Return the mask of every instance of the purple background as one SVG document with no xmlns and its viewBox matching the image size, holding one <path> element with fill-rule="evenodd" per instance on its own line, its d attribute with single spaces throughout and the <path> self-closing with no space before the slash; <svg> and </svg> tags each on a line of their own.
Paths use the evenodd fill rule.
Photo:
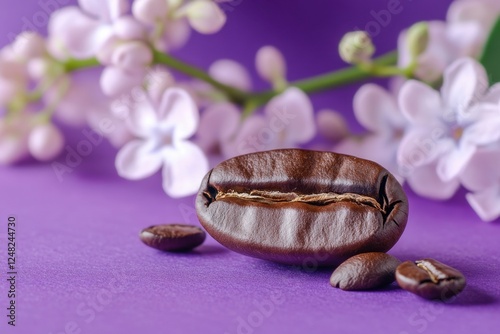
<svg viewBox="0 0 500 334">
<path fill-rule="evenodd" d="M 18 222 L 18 326 L 8 333 L 221 333 L 406 333 L 484 333 L 496 331 L 500 324 L 500 289 L 498 285 L 500 240 L 498 223 L 483 224 L 468 206 L 461 193 L 451 201 L 443 203 L 422 199 L 409 192 L 411 212 L 407 229 L 400 241 L 390 252 L 403 260 L 433 257 L 454 266 L 464 272 L 468 280 L 468 287 L 454 302 L 445 304 L 425 301 L 392 285 L 380 292 L 344 292 L 330 287 L 328 283 L 331 270 L 299 270 L 246 257 L 227 250 L 210 238 L 195 252 L 188 254 L 164 254 L 143 246 L 137 236 L 140 229 L 153 224 L 175 222 L 198 223 L 194 214 L 193 199 L 171 200 L 163 194 L 159 175 L 141 182 L 128 182 L 118 177 L 113 166 L 115 151 L 107 144 L 101 144 L 80 165 L 60 183 L 49 165 L 30 163 L 0 170 L 0 331 L 5 333 L 7 304 L 4 274 L 6 270 L 6 221 L 9 214 L 16 215 Z M 219 35 L 206 37 L 196 35 L 180 54 L 183 58 L 204 67 L 220 57 L 234 58 L 251 67 L 256 49 L 263 44 L 275 44 L 283 50 L 289 62 L 291 80 L 343 66 L 337 56 L 337 44 L 343 33 L 357 26 L 361 28 L 374 19 L 369 12 L 387 9 L 387 0 L 311 1 L 284 1 L 244 0 L 228 14 L 228 25 Z M 444 18 L 449 1 L 401 1 L 404 10 L 374 38 L 381 51 L 393 50 L 399 30 L 418 20 Z M 7 1 L 0 12 L 0 45 L 7 43 L 9 32 L 20 32 L 23 17 L 30 18 L 41 10 L 37 0 Z M 333 107 L 348 114 L 352 113 L 351 103 L 355 86 L 315 96 L 315 107 Z M 84 137 L 78 129 L 68 135 L 68 144 L 74 148 Z M 272 294 L 281 298 L 269 309 Z M 261 313 L 257 304 L 268 305 L 268 312 Z"/>
</svg>

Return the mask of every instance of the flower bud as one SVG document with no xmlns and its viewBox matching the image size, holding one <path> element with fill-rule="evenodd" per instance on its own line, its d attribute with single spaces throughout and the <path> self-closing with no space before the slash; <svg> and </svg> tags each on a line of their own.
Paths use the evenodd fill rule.
<svg viewBox="0 0 500 334">
<path fill-rule="evenodd" d="M 16 163 L 23 159 L 28 155 L 27 138 L 28 126 L 24 119 L 16 119 L 10 122 L 5 119 L 0 119 L 0 165 L 8 165 Z"/>
<path fill-rule="evenodd" d="M 339 45 L 339 53 L 341 58 L 346 62 L 350 64 L 357 64 L 369 62 L 375 51 L 375 48 L 370 37 L 367 32 L 361 31 L 353 31 L 355 32 L 350 32 L 344 35 Z"/>
<path fill-rule="evenodd" d="M 281 82 L 285 81 L 286 75 L 286 62 L 284 58 L 282 53 L 276 48 L 272 46 L 265 46 L 260 48 L 256 56 L 256 69 L 259 74 L 263 79 L 272 83 Z"/>
<path fill-rule="evenodd" d="M 144 43 L 135 41 L 122 44 L 117 47 L 112 54 L 112 64 L 121 68 L 127 71 L 143 70 L 145 66 L 149 65 L 153 60 L 153 55 L 151 49 Z"/>
<path fill-rule="evenodd" d="M 45 42 L 42 36 L 37 33 L 33 32 L 24 32 L 19 34 L 12 45 L 13 51 L 16 57 L 17 57 L 22 61 L 27 61 L 33 58 L 37 58 L 42 56 L 46 50 Z"/>
<path fill-rule="evenodd" d="M 163 18 L 167 15 L 168 7 L 168 3 L 164 0 L 136 0 L 133 2 L 132 11 L 134 17 L 142 23 L 148 25 L 153 25 L 158 20 Z"/>
<path fill-rule="evenodd" d="M 123 16 L 116 20 L 113 26 L 113 30 L 117 37 L 123 40 L 139 40 L 143 39 L 146 35 L 146 31 L 145 26 L 141 24 L 138 20 L 131 16 Z"/>
<path fill-rule="evenodd" d="M 318 129 L 318 133 L 323 137 L 333 142 L 338 142 L 345 138 L 349 135 L 349 131 L 347 123 L 343 115 L 338 112 L 331 110 L 324 109 L 319 111 L 316 116 L 317 125 Z"/>
<path fill-rule="evenodd" d="M 175 79 L 171 73 L 164 70 L 157 70 L 148 74 L 146 80 L 147 90 L 152 100 L 153 101 L 159 104 L 164 93 L 167 89 L 173 87 L 175 84 Z"/>
<path fill-rule="evenodd" d="M 54 159 L 62 151 L 64 144 L 64 139 L 62 134 L 59 129 L 51 123 L 47 123 L 49 124 L 44 124 L 34 127 L 30 134 L 28 143 L 29 151 L 37 160 L 44 161 L 48 161 Z"/>
<path fill-rule="evenodd" d="M 247 91 L 251 89 L 251 80 L 249 75 L 245 67 L 238 63 L 234 61 L 225 59 L 222 59 L 215 62 L 210 66 L 209 70 L 209 74 L 215 79 L 226 85 L 233 86 L 241 90 Z"/>
<path fill-rule="evenodd" d="M 424 52 L 427 48 L 429 41 L 429 27 L 427 22 L 419 22 L 410 27 L 407 33 L 407 44 L 411 59 L 415 59 Z"/>
<path fill-rule="evenodd" d="M 187 17 L 189 22 L 193 29 L 203 34 L 212 34 L 218 32 L 224 25 L 226 21 L 226 16 L 223 11 L 219 8 L 217 4 L 210 0 L 196 0 L 183 7 L 181 13 Z"/>
</svg>

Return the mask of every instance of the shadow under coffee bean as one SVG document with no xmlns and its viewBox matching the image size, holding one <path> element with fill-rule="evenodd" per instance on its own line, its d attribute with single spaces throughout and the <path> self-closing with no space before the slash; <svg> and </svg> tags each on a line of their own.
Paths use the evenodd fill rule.
<svg viewBox="0 0 500 334">
<path fill-rule="evenodd" d="M 200 228 L 196 226 L 180 224 L 165 224 L 161 225 L 151 226 L 145 229 L 140 232 L 140 238 L 143 243 L 153 248 L 164 251 L 188 251 L 202 244 L 206 237 L 206 233 Z"/>
</svg>

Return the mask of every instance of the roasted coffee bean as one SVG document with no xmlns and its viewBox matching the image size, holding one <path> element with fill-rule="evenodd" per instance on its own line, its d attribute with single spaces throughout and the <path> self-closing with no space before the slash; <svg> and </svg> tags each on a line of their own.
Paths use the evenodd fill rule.
<svg viewBox="0 0 500 334">
<path fill-rule="evenodd" d="M 409 261 L 403 262 L 396 270 L 396 279 L 400 287 L 424 298 L 434 300 L 434 299 L 445 300 L 457 295 L 463 290 L 466 284 L 465 278 L 461 272 L 436 260 L 430 259 L 425 259 L 413 262 Z"/>
<path fill-rule="evenodd" d="M 401 262 L 396 258 L 388 254 L 379 252 L 370 252 L 356 255 L 348 259 L 335 269 L 330 279 L 330 284 L 335 287 L 345 290 L 366 290 L 375 288 L 390 284 L 395 280 L 395 270 Z"/>
<path fill-rule="evenodd" d="M 151 226 L 141 231 L 140 236 L 141 241 L 147 245 L 153 248 L 164 251 L 185 251 L 190 250 L 202 244 L 206 237 L 206 233 L 199 227 L 190 225 L 172 224 L 165 224 L 163 225 Z"/>
<path fill-rule="evenodd" d="M 327 152 L 321 152 L 293 149 L 285 149 L 250 154 L 237 157 L 224 161 L 208 173 L 202 182 L 196 201 L 197 214 L 206 231 L 228 248 L 246 255 L 287 264 L 302 265 L 309 263 L 320 265 L 337 265 L 355 254 L 375 251 L 386 252 L 397 242 L 407 224 L 408 203 L 402 187 L 389 172 L 376 163 L 354 157 Z"/>
</svg>

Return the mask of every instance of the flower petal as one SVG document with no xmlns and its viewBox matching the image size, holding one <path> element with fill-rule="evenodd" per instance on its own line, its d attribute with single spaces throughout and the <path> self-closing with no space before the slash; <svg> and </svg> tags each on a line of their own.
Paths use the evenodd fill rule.
<svg viewBox="0 0 500 334">
<path fill-rule="evenodd" d="M 470 58 L 461 58 L 450 65 L 444 73 L 443 84 L 441 91 L 444 103 L 447 109 L 445 116 L 445 120 L 452 121 L 458 117 L 458 120 L 465 115 L 470 105 L 479 100 L 484 96 L 489 86 L 488 77 L 485 70 L 477 61 Z"/>
<path fill-rule="evenodd" d="M 201 114 L 200 123 L 197 133 L 197 142 L 202 149 L 207 152 L 217 151 L 223 142 L 231 140 L 231 137 L 235 135 L 240 123 L 240 112 L 234 105 L 227 103 L 216 104 L 209 107 Z"/>
<path fill-rule="evenodd" d="M 482 148 L 476 151 L 463 171 L 460 176 L 462 184 L 468 189 L 472 191 L 479 191 L 487 188 L 492 185 L 500 182 L 500 168 L 498 168 L 498 161 L 500 161 L 500 147 L 496 146 L 486 148 Z"/>
<path fill-rule="evenodd" d="M 154 41 L 155 47 L 158 49 L 166 52 L 172 49 L 176 49 L 180 48 L 185 45 L 189 38 L 191 34 L 191 29 L 187 20 L 183 19 L 176 19 L 178 20 L 167 22 L 163 34 L 160 39 Z"/>
<path fill-rule="evenodd" d="M 451 198 L 457 191 L 460 185 L 458 180 L 454 179 L 448 182 L 444 182 L 438 177 L 436 163 L 431 163 L 426 165 L 415 168 L 407 178 L 408 183 L 415 193 L 421 196 L 436 200 L 445 200 Z"/>
<path fill-rule="evenodd" d="M 437 167 L 437 171 L 438 175 L 443 182 L 447 182 L 458 177 L 458 176 L 466 166 L 476 151 L 477 150 L 476 146 L 468 144 L 461 142 L 457 149 L 453 149 L 449 152 L 440 158 Z"/>
<path fill-rule="evenodd" d="M 208 161 L 202 150 L 198 146 L 188 141 L 180 141 L 175 143 L 175 147 L 167 149 L 164 154 L 163 183 L 163 189 L 168 195 L 175 198 L 182 197 L 194 194 L 198 191 L 201 181 L 209 169 Z"/>
<path fill-rule="evenodd" d="M 500 103 L 500 83 L 497 83 L 490 87 L 486 94 L 480 102 L 491 103 L 496 104 Z"/>
<path fill-rule="evenodd" d="M 79 59 L 89 58 L 95 56 L 102 46 L 112 37 L 113 32 L 111 25 L 104 25 L 86 15 L 77 7 L 70 6 L 60 9 L 52 14 L 48 29 L 51 38 L 57 38 L 72 56 Z"/>
<path fill-rule="evenodd" d="M 440 79 L 443 72 L 448 64 L 449 60 L 453 55 L 454 49 L 450 44 L 447 37 L 447 26 L 446 22 L 438 21 L 430 21 L 428 23 L 429 41 L 426 50 L 417 58 L 418 66 L 415 73 L 416 77 L 424 81 L 433 82 Z"/>
<path fill-rule="evenodd" d="M 150 176 L 156 173 L 161 167 L 163 163 L 163 158 L 159 151 L 155 152 L 153 149 L 153 143 L 151 142 L 140 140 L 132 140 L 120 149 L 116 157 L 115 166 L 119 175 L 124 178 L 131 180 L 139 180 Z"/>
<path fill-rule="evenodd" d="M 433 128 L 413 128 L 407 132 L 401 141 L 397 155 L 398 163 L 402 169 L 409 171 L 417 167 L 427 164 L 436 159 L 441 154 L 448 151 L 454 147 L 454 143 L 450 138 L 445 137 L 446 129 L 442 127 L 435 127 Z"/>
<path fill-rule="evenodd" d="M 142 23 L 148 25 L 152 25 L 160 19 L 164 19 L 167 15 L 168 6 L 167 1 L 163 0 L 134 0 L 132 7 L 132 12 L 134 16 Z"/>
<path fill-rule="evenodd" d="M 151 50 L 145 43 L 136 41 L 124 43 L 116 47 L 112 55 L 112 64 L 123 69 L 124 70 L 130 72 L 134 72 L 138 70 L 142 70 L 151 63 L 153 59 L 153 55 Z"/>
<path fill-rule="evenodd" d="M 500 8 L 495 0 L 489 1 L 481 1 L 456 1 L 451 4 L 448 10 L 447 17 L 447 21 L 453 23 L 467 23 L 471 22 L 476 23 L 480 23 L 487 31 L 493 24 L 498 16 L 498 11 Z"/>
<path fill-rule="evenodd" d="M 462 142 L 472 145 L 488 145 L 497 142 L 500 138 L 500 106 L 492 105 L 495 112 L 490 113 L 489 115 L 485 115 L 465 129 L 462 136 Z"/>
<path fill-rule="evenodd" d="M 264 46 L 258 50 L 256 57 L 256 68 L 261 78 L 269 82 L 273 83 L 280 80 L 284 80 L 286 77 L 286 62 L 284 57 L 280 50 L 273 46 Z"/>
<path fill-rule="evenodd" d="M 29 119 L 20 118 L 13 121 L 14 122 L 7 123 L 5 119 L 0 118 L 0 165 L 7 165 L 16 163 L 28 156 L 29 153 L 28 148 L 28 138 L 30 129 L 29 124 Z"/>
<path fill-rule="evenodd" d="M 480 192 L 474 193 L 470 193 L 466 195 L 467 200 L 470 205 L 482 220 L 488 222 L 493 221 L 500 217 L 500 190 L 498 184 L 497 184 Z"/>
<path fill-rule="evenodd" d="M 465 22 L 453 24 L 454 23 L 448 23 L 447 36 L 449 40 L 457 49 L 456 54 L 458 57 L 463 56 L 478 57 L 483 49 L 487 35 L 486 31 L 483 27 L 480 22 L 474 22 Z"/>
<path fill-rule="evenodd" d="M 187 17 L 193 29 L 203 34 L 212 34 L 218 32 L 224 25 L 227 19 L 224 13 L 215 2 L 208 0 L 196 0 L 187 4 L 184 8 Z"/>
<path fill-rule="evenodd" d="M 163 95 L 158 112 L 158 119 L 162 128 L 174 128 L 173 137 L 175 139 L 186 139 L 192 136 L 195 132 L 199 123 L 199 112 L 197 107 L 191 96 L 185 90 L 178 88 L 168 88 Z"/>
<path fill-rule="evenodd" d="M 106 22 L 110 22 L 125 14 L 129 9 L 129 4 L 127 0 L 78 0 L 80 7 L 88 13 L 98 18 L 102 21 Z"/>
<path fill-rule="evenodd" d="M 209 69 L 209 73 L 212 77 L 220 82 L 230 86 L 233 86 L 241 90 L 245 91 L 249 91 L 252 87 L 251 80 L 250 76 L 245 67 L 244 67 L 238 62 L 226 59 L 222 59 L 215 62 L 211 65 Z"/>
<path fill-rule="evenodd" d="M 442 113 L 442 105 L 439 93 L 423 83 L 415 80 L 408 80 L 402 87 L 399 96 L 399 106 L 402 112 L 410 122 L 419 125 L 429 126 L 432 123 L 436 123 L 439 117 Z"/>
<path fill-rule="evenodd" d="M 269 137 L 263 129 L 266 129 L 267 125 L 265 118 L 259 115 L 253 115 L 245 120 L 239 130 L 235 139 L 222 142 L 221 147 L 223 154 L 227 158 L 254 152 L 268 150 L 274 139 L 273 137 Z"/>
<path fill-rule="evenodd" d="M 100 81 L 101 88 L 106 95 L 111 96 L 116 96 L 121 94 L 128 93 L 135 87 L 140 87 L 144 78 L 145 70 L 139 70 L 135 72 L 124 71 L 124 70 L 118 67 L 112 66 L 107 66 L 103 71 L 101 76 Z"/>
<path fill-rule="evenodd" d="M 121 107 L 126 107 L 129 111 L 128 115 L 126 115 L 125 119 L 129 128 L 136 136 L 144 138 L 150 137 L 152 133 L 158 124 L 158 117 L 155 109 L 148 97 L 145 94 L 141 96 L 136 96 L 135 100 L 133 101 L 133 105 L 122 105 Z"/>
<path fill-rule="evenodd" d="M 299 89 L 294 87 L 290 87 L 281 94 L 273 98 L 265 107 L 265 113 L 269 123 L 267 128 L 275 134 L 275 137 L 282 137 L 285 145 L 294 144 L 299 144 L 307 142 L 313 138 L 316 132 L 314 117 L 314 112 L 312 104 L 309 98 L 304 92 Z"/>
<path fill-rule="evenodd" d="M 354 113 L 359 123 L 372 132 L 381 133 L 388 131 L 392 128 L 400 128 L 404 127 L 405 121 L 402 115 L 399 111 L 397 104 L 396 99 L 383 88 L 375 84 L 364 84 L 357 92 L 354 97 Z"/>
<path fill-rule="evenodd" d="M 316 122 L 319 134 L 326 139 L 332 142 L 337 142 L 345 138 L 349 135 L 349 128 L 345 117 L 340 113 L 332 110 L 324 109 L 317 112 L 316 117 Z"/>
<path fill-rule="evenodd" d="M 144 25 L 143 25 L 132 16 L 123 16 L 116 20 L 113 25 L 113 30 L 115 34 L 119 39 L 124 40 L 143 40 L 146 35 L 146 29 Z"/>
</svg>

